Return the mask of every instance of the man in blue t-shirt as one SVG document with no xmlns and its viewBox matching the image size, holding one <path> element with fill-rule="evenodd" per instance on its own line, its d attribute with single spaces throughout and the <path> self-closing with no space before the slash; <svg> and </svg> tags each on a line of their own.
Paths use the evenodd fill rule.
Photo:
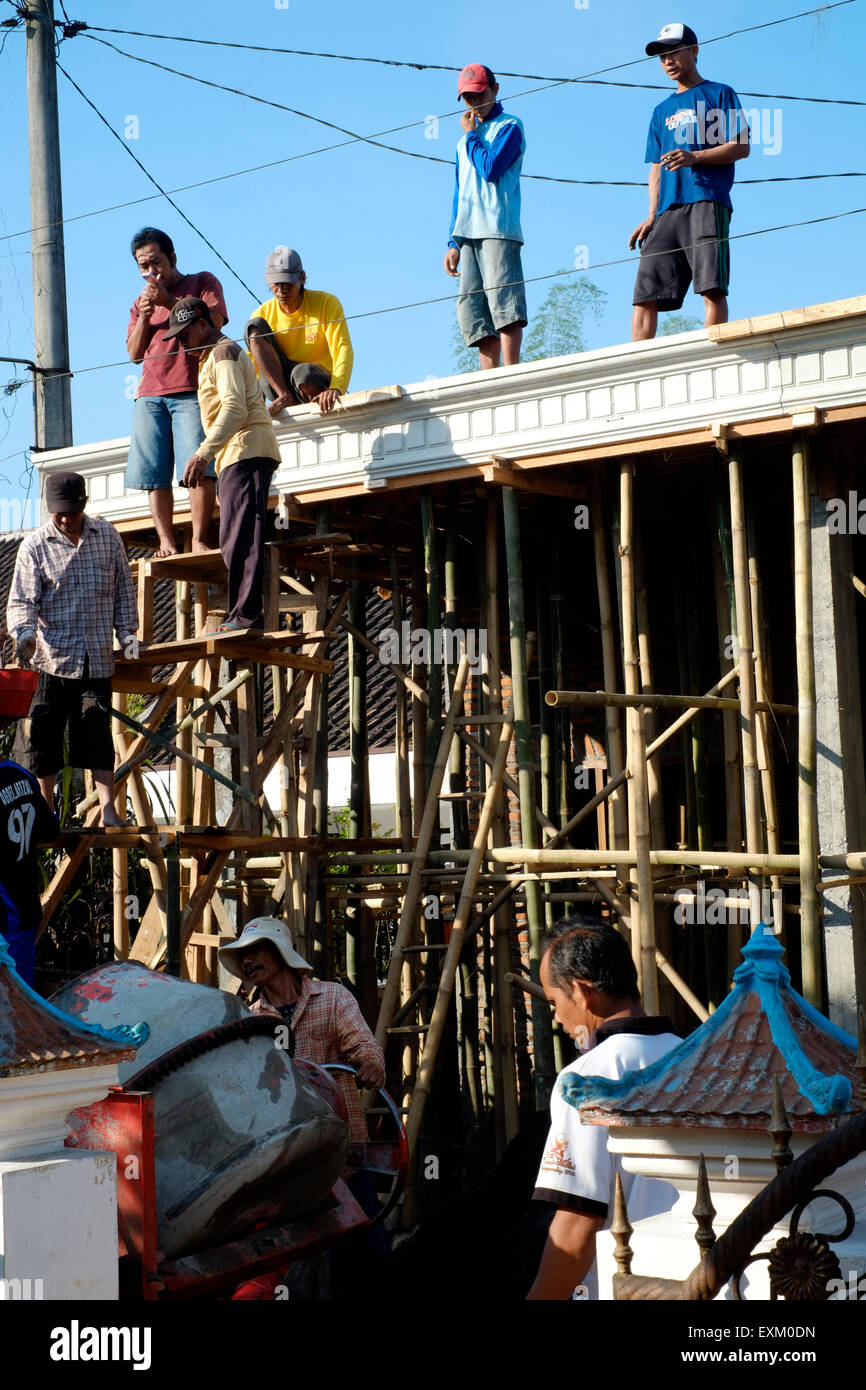
<svg viewBox="0 0 866 1390">
<path fill-rule="evenodd" d="M 730 195 L 736 161 L 750 154 L 748 119 L 731 87 L 703 79 L 697 69 L 698 41 L 693 29 L 682 23 L 664 25 L 657 39 L 646 46 L 647 55 L 658 55 L 666 75 L 676 82 L 676 93 L 656 106 L 651 120 L 645 158 L 650 165 L 648 218 L 633 231 L 628 247 L 641 247 L 641 259 L 634 290 L 633 341 L 655 337 L 659 312 L 680 309 L 690 283 L 704 298 L 706 327 L 728 321 Z"/>
</svg>

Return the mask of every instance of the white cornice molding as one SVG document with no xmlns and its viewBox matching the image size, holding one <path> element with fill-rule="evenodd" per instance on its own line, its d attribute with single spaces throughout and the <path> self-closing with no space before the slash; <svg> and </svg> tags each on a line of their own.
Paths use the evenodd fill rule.
<svg viewBox="0 0 866 1390">
<path fill-rule="evenodd" d="M 342 486 L 387 487 L 388 480 L 489 462 L 492 454 L 526 458 L 573 449 L 600 447 L 703 429 L 710 440 L 715 422 L 742 423 L 783 417 L 808 410 L 859 405 L 866 401 L 866 314 L 853 315 L 714 343 L 705 330 L 638 343 L 628 343 L 554 359 L 414 383 L 383 400 L 362 392 L 325 417 L 311 406 L 293 407 L 276 426 L 282 458 L 273 489 L 298 493 Z M 117 520 L 144 512 L 144 494 L 125 490 L 123 476 L 128 440 L 118 439 L 47 452 L 35 458 L 42 474 L 72 467 L 90 479 L 92 511 Z"/>
</svg>

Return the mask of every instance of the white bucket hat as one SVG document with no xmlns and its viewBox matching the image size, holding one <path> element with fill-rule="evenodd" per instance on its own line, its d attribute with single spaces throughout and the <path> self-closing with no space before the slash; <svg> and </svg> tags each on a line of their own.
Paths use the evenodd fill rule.
<svg viewBox="0 0 866 1390">
<path fill-rule="evenodd" d="M 289 968 L 298 972 L 312 974 L 312 967 L 294 948 L 291 932 L 282 920 L 266 916 L 253 919 L 247 923 L 236 941 L 219 949 L 218 956 L 220 963 L 235 976 L 243 978 L 237 954 L 259 942 L 265 941 L 273 945 Z"/>
</svg>

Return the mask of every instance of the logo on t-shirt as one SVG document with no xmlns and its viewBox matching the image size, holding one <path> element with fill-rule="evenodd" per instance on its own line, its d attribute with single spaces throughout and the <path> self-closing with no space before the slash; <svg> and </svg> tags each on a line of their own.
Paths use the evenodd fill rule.
<svg viewBox="0 0 866 1390">
<path fill-rule="evenodd" d="M 544 1154 L 540 1169 L 557 1173 L 571 1175 L 575 1175 L 575 1166 L 568 1156 L 568 1136 L 561 1132 L 556 1135 Z"/>
<path fill-rule="evenodd" d="M 691 108 L 681 109 L 665 118 L 665 125 L 668 130 L 673 130 L 682 125 L 688 123 L 697 123 L 697 113 Z"/>
</svg>

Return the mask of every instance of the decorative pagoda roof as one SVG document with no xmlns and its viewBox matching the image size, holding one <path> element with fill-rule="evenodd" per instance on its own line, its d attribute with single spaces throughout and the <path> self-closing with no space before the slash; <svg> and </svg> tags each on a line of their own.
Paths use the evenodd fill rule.
<svg viewBox="0 0 866 1390">
<path fill-rule="evenodd" d="M 823 1131 L 834 1127 L 834 1117 L 859 1107 L 852 1097 L 857 1095 L 856 1040 L 824 1017 L 791 987 L 780 943 L 761 923 L 742 950 L 743 962 L 734 973 L 732 990 L 711 1017 L 676 1048 L 643 1070 L 628 1072 L 618 1080 L 568 1074 L 561 1083 L 564 1099 L 581 1110 L 581 1118 L 587 1122 L 636 1126 L 692 1126 L 767 1130 L 771 1113 L 774 1076 L 779 1078 L 785 1110 L 795 1131 Z"/>
<path fill-rule="evenodd" d="M 147 1037 L 147 1026 L 124 1027 L 109 1031 L 74 1018 L 58 1009 L 35 992 L 18 975 L 4 939 L 0 934 L 0 1079 L 32 1073 L 108 1064 L 133 1059 L 137 1048 Z"/>
</svg>

